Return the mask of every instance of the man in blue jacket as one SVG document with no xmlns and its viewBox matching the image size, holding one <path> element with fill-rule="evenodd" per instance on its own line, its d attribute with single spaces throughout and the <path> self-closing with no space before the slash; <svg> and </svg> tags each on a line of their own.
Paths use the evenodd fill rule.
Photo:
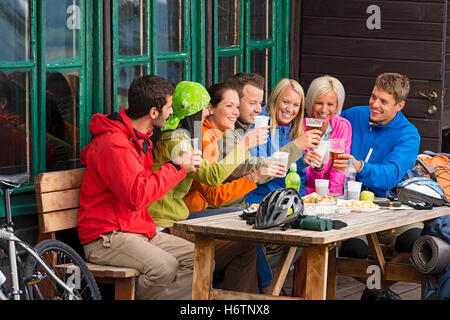
<svg viewBox="0 0 450 320">
<path fill-rule="evenodd" d="M 341 155 L 341 160 L 335 162 L 335 166 L 345 170 L 349 159 L 353 161 L 357 173 L 356 180 L 362 182 L 362 189 L 374 192 L 377 197 L 386 197 L 387 192 L 396 186 L 409 170 L 411 170 L 419 152 L 420 142 L 420 136 L 415 126 L 409 122 L 401 111 L 404 107 L 410 88 L 409 80 L 406 76 L 395 73 L 385 73 L 378 76 L 369 100 L 369 106 L 358 106 L 342 111 L 341 116 L 347 119 L 351 122 L 353 133 L 351 155 Z M 399 254 L 396 261 L 401 261 L 411 252 L 414 242 L 419 237 L 424 223 L 416 223 L 396 229 L 393 233 L 382 232 L 378 234 L 379 242 L 387 244 Z M 344 241 L 339 255 L 357 258 L 366 258 L 369 252 L 366 237 L 362 236 Z M 370 290 L 366 288 L 361 299 L 365 300 L 374 299 L 400 299 L 400 297 L 389 289 L 381 290 Z"/>
</svg>

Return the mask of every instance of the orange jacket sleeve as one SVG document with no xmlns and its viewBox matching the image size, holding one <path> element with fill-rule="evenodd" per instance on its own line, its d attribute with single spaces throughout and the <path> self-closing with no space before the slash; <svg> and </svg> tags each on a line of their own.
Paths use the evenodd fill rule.
<svg viewBox="0 0 450 320">
<path fill-rule="evenodd" d="M 221 185 L 216 187 L 211 187 L 194 180 L 189 193 L 184 199 L 185 202 L 188 207 L 190 212 L 203 210 L 207 208 L 208 204 L 210 204 L 215 207 L 219 207 L 242 196 L 247 194 L 257 187 L 249 173 L 243 176 L 243 177 Z"/>
</svg>

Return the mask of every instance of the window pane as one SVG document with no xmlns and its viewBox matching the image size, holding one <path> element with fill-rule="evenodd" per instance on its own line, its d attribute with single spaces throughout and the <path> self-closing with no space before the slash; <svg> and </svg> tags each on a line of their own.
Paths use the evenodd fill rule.
<svg viewBox="0 0 450 320">
<path fill-rule="evenodd" d="M 31 50 L 30 40 L 31 36 L 30 17 L 30 1 L 12 0 L 1 0 L 0 11 L 0 43 L 5 44 L 0 47 L 0 61 L 17 61 L 30 60 L 31 58 L 30 54 Z"/>
<path fill-rule="evenodd" d="M 30 95 L 31 75 L 29 71 L 18 70 L 7 73 L 0 70 L 0 163 L 0 174 L 12 174 L 26 172 L 31 173 L 32 165 L 32 143 L 30 135 L 31 131 L 30 106 Z"/>
<path fill-rule="evenodd" d="M 227 57 L 219 57 L 218 66 L 218 82 L 224 82 L 231 76 L 239 72 L 239 56 L 231 56 Z"/>
<path fill-rule="evenodd" d="M 138 77 L 147 74 L 147 67 L 143 65 L 134 65 L 130 66 L 123 66 L 118 68 L 118 73 L 117 96 L 117 104 L 119 108 L 128 108 L 128 90 L 133 80 Z"/>
<path fill-rule="evenodd" d="M 158 52 L 176 52 L 184 50 L 184 16 L 183 12 L 184 4 L 184 0 L 157 0 L 157 34 L 157 44 Z"/>
<path fill-rule="evenodd" d="M 268 39 L 272 37 L 272 0 L 250 0 L 250 30 L 251 34 L 250 35 L 252 40 L 261 40 Z"/>
<path fill-rule="evenodd" d="M 240 39 L 240 14 L 241 0 L 218 0 L 218 43 L 219 47 L 226 47 L 235 45 L 239 45 Z"/>
<path fill-rule="evenodd" d="M 259 74 L 265 78 L 265 96 L 267 97 L 268 92 L 271 87 L 270 85 L 271 79 L 271 55 L 272 49 L 268 48 L 269 49 L 265 49 L 259 50 L 260 49 L 255 49 L 251 51 L 251 70 L 250 72 Z"/>
<path fill-rule="evenodd" d="M 158 75 L 167 79 L 175 83 L 175 84 L 181 81 L 186 80 L 184 77 L 184 61 L 158 61 Z"/>
<path fill-rule="evenodd" d="M 46 0 L 46 60 L 52 60 L 75 57 L 79 55 L 79 34 L 81 27 L 81 21 L 82 21 L 80 5 L 80 0 Z"/>
<path fill-rule="evenodd" d="M 147 39 L 146 6 L 146 0 L 118 0 L 118 23 L 119 55 L 124 56 L 134 56 L 147 54 Z"/>
<path fill-rule="evenodd" d="M 51 171 L 69 169 L 75 168 L 79 166 L 79 118 L 80 114 L 79 109 L 79 70 L 65 70 L 63 71 L 49 71 L 46 75 L 46 142 L 47 154 L 46 165 L 47 171 Z"/>
</svg>

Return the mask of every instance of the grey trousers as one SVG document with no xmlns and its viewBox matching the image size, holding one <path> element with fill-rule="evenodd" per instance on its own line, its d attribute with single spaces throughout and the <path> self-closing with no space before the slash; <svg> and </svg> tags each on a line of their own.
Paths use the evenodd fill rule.
<svg viewBox="0 0 450 320">
<path fill-rule="evenodd" d="M 139 270 L 141 274 L 138 278 L 136 285 L 136 300 L 148 300 L 159 299 L 163 300 L 186 299 L 192 299 L 192 285 L 194 244 L 181 238 L 162 232 L 157 232 L 152 240 L 138 234 L 119 232 L 115 231 L 101 237 L 101 238 L 84 246 L 84 250 L 87 261 L 94 263 L 133 268 Z"/>
</svg>

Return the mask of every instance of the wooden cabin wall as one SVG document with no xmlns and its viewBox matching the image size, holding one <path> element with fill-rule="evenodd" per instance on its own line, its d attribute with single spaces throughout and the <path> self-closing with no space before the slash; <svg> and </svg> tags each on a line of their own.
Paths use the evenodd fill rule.
<svg viewBox="0 0 450 320">
<path fill-rule="evenodd" d="M 446 23 L 445 46 L 445 67 L 444 74 L 445 72 L 444 81 L 444 89 L 445 93 L 444 98 L 444 104 L 442 120 L 443 140 L 442 147 L 442 151 L 445 152 L 450 153 L 450 5 L 447 0 L 447 18 Z"/>
<path fill-rule="evenodd" d="M 301 29 L 299 33 L 301 53 L 296 56 L 299 61 L 294 61 L 294 66 L 298 63 L 298 78 L 306 91 L 313 78 L 327 73 L 340 79 L 346 90 L 345 108 L 357 105 L 367 105 L 376 76 L 384 72 L 397 72 L 407 75 L 411 81 L 411 89 L 404 112 L 410 121 L 416 125 L 422 138 L 420 150 L 441 151 L 442 139 L 442 123 L 445 104 L 446 124 L 450 124 L 448 118 L 450 103 L 450 97 L 446 97 L 443 104 L 443 86 L 444 72 L 449 79 L 445 84 L 450 87 L 450 62 L 444 66 L 445 51 L 450 57 L 450 41 L 445 45 L 447 23 L 447 1 L 441 0 L 376 1 L 372 0 L 301 0 L 301 19 L 293 21 L 293 26 Z M 431 102 L 415 95 L 418 90 L 434 90 L 439 93 L 439 98 L 432 102 L 438 109 L 434 115 L 428 115 L 425 110 Z M 366 23 L 371 14 L 366 13 L 369 5 L 376 5 L 380 8 L 381 28 L 370 30 Z"/>
</svg>

